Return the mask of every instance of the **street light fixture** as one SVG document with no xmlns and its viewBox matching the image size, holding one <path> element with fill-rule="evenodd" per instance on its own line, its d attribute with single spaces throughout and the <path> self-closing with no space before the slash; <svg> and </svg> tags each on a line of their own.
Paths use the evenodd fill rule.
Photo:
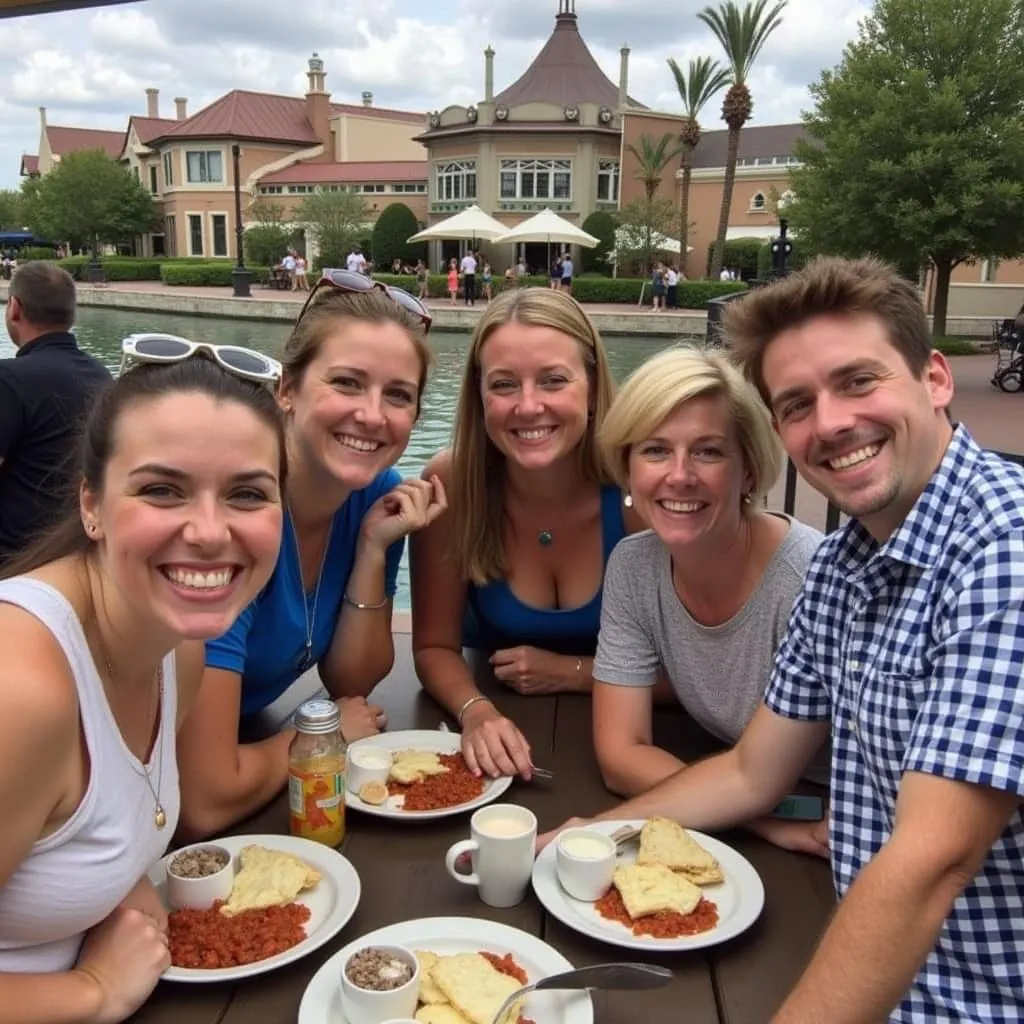
<svg viewBox="0 0 1024 1024">
<path fill-rule="evenodd" d="M 788 223 L 787 210 L 791 205 L 795 197 L 791 191 L 787 191 L 780 196 L 775 205 L 779 221 L 779 235 L 771 242 L 772 270 L 772 276 L 778 278 L 785 276 L 787 272 L 786 263 L 793 250 L 792 242 L 788 236 Z"/>
<path fill-rule="evenodd" d="M 244 232 L 242 220 L 242 213 L 240 179 L 240 146 L 236 142 L 232 147 L 235 212 L 235 224 L 237 263 L 232 272 L 232 280 L 234 297 L 251 297 L 250 285 L 252 276 L 251 272 L 245 267 L 244 258 Z"/>
</svg>

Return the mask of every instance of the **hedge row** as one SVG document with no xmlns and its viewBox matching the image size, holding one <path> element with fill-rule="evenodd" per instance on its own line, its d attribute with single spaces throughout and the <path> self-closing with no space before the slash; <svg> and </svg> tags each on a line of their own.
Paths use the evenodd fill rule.
<svg viewBox="0 0 1024 1024">
<path fill-rule="evenodd" d="M 206 286 L 231 287 L 233 283 L 232 273 L 236 265 L 231 261 L 202 263 L 166 262 L 160 267 L 160 280 L 165 284 L 171 286 Z M 268 279 L 269 267 L 247 265 L 246 269 L 250 272 L 254 283 L 263 283 Z"/>
<path fill-rule="evenodd" d="M 582 303 L 637 304 L 644 286 L 644 304 L 650 304 L 651 292 L 650 282 L 646 279 L 632 278 L 582 277 L 573 280 L 573 296 Z M 746 289 L 744 282 L 696 281 L 686 280 L 678 284 L 678 307 L 688 309 L 704 309 L 709 300 Z M 406 275 L 375 274 L 374 279 L 385 283 L 400 286 L 418 295 L 418 285 L 413 277 Z M 428 295 L 432 298 L 444 298 L 448 296 L 447 279 L 444 275 L 431 275 L 428 279 Z M 548 287 L 548 277 L 534 276 L 521 279 L 524 286 Z M 507 286 L 503 278 L 495 277 L 494 282 L 495 295 Z M 481 288 L 480 278 L 477 274 L 477 291 Z"/>
</svg>

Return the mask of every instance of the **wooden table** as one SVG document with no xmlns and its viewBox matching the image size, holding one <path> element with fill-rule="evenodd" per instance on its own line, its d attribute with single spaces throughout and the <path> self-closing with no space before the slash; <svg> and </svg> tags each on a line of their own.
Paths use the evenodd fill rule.
<svg viewBox="0 0 1024 1024">
<path fill-rule="evenodd" d="M 691 1024 L 765 1024 L 802 971 L 835 904 L 830 874 L 824 861 L 784 852 L 742 831 L 724 837 L 753 863 L 765 884 L 766 904 L 760 920 L 734 941 L 702 952 L 653 955 L 608 945 L 577 934 L 546 913 L 531 891 L 521 906 L 497 911 L 479 902 L 474 889 L 449 879 L 442 860 L 449 845 L 468 836 L 468 815 L 407 826 L 351 812 L 342 851 L 358 870 L 362 883 L 361 903 L 351 921 L 332 941 L 295 964 L 234 984 L 161 984 L 145 1007 L 131 1019 L 138 1024 L 295 1024 L 303 990 L 327 957 L 361 934 L 398 921 L 427 916 L 469 916 L 502 922 L 543 938 L 577 966 L 614 959 L 637 959 L 667 965 L 676 975 L 669 987 L 645 993 L 595 993 L 595 1024 L 634 1024 L 638 1015 L 655 1024 L 682 1021 Z M 530 807 L 544 831 L 572 815 L 596 813 L 614 803 L 600 780 L 590 740 L 590 699 L 576 696 L 523 698 L 494 686 L 490 689 L 498 706 L 517 721 L 531 743 L 536 763 L 555 772 L 554 783 L 514 783 L 504 799 Z M 418 690 L 404 642 L 394 671 L 373 695 L 389 711 L 389 729 L 436 728 L 442 717 L 436 705 Z M 690 759 L 712 750 L 710 739 L 676 708 L 656 712 L 656 741 Z M 234 831 L 238 833 L 286 833 L 286 806 L 283 796 Z"/>
</svg>

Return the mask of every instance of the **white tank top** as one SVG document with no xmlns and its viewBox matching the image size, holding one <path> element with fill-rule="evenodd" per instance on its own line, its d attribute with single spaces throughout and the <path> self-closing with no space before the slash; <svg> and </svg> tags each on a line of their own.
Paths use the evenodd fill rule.
<svg viewBox="0 0 1024 1024">
<path fill-rule="evenodd" d="M 174 653 L 167 654 L 163 664 L 164 688 L 159 729 L 148 768 L 154 789 L 158 789 L 167 820 L 164 830 L 156 829 L 154 797 L 145 778 L 143 765 L 127 748 L 109 705 L 78 618 L 70 603 L 54 588 L 35 580 L 20 577 L 0 582 L 0 601 L 18 606 L 32 614 L 51 631 L 66 656 L 76 684 L 80 717 L 90 765 L 87 787 L 78 808 L 58 830 L 39 840 L 0 890 L 0 973 L 59 972 L 73 967 L 85 932 L 108 916 L 164 851 L 177 825 L 180 802 L 175 747 L 177 687 Z"/>
</svg>

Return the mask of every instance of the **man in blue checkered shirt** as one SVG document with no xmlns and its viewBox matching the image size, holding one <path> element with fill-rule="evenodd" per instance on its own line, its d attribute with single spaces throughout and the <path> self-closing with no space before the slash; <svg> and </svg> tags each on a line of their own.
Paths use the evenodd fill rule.
<svg viewBox="0 0 1024 1024">
<path fill-rule="evenodd" d="M 775 1018 L 777 1024 L 900 1022 L 1018 1022 L 1024 1019 L 1024 690 L 1024 471 L 980 449 L 964 427 L 949 422 L 953 383 L 947 360 L 934 350 L 917 290 L 882 263 L 823 259 L 731 307 L 725 324 L 731 347 L 768 404 L 785 448 L 805 479 L 852 518 L 826 540 L 812 562 L 779 651 L 764 701 L 735 749 L 683 771 L 602 817 L 635 818 L 661 813 L 695 828 L 721 828 L 765 814 L 790 790 L 831 730 L 833 740 L 830 841 L 839 908 L 806 972 Z"/>
</svg>

